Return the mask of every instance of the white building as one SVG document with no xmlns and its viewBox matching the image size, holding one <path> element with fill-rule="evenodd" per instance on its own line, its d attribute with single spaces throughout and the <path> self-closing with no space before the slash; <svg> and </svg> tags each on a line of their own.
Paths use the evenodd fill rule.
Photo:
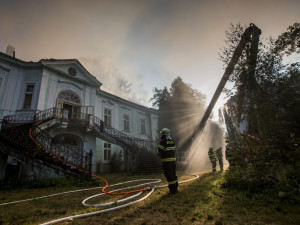
<svg viewBox="0 0 300 225">
<path fill-rule="evenodd" d="M 92 150 L 93 155 L 92 160 L 92 173 L 99 173 L 110 170 L 110 164 L 113 153 L 118 154 L 122 151 L 122 159 L 125 160 L 125 168 L 130 169 L 132 162 L 126 158 L 128 154 L 127 150 L 113 142 L 109 142 L 93 129 L 93 125 L 103 121 L 105 127 L 111 127 L 134 139 L 138 142 L 144 141 L 155 145 L 158 133 L 157 128 L 158 116 L 156 110 L 131 102 L 101 90 L 102 83 L 86 70 L 78 60 L 74 59 L 59 60 L 53 59 L 43 59 L 37 62 L 25 62 L 14 57 L 0 52 L 0 123 L 6 116 L 18 114 L 20 119 L 24 113 L 34 115 L 40 112 L 48 112 L 55 113 L 55 120 L 45 123 L 41 129 L 47 130 L 52 139 L 51 146 L 58 144 L 67 144 L 88 152 Z M 5 168 L 5 164 L 10 161 L 12 157 L 0 151 L 1 156 L 0 167 Z M 70 120 L 70 118 L 78 118 L 75 122 Z M 4 176 L 5 172 L 0 175 L 0 181 Z M 24 163 L 17 159 L 21 164 Z M 40 115 L 45 116 L 45 113 Z"/>
</svg>

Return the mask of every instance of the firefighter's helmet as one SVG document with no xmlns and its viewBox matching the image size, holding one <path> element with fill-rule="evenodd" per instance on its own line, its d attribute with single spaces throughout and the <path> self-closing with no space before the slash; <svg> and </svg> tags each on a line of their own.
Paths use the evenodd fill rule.
<svg viewBox="0 0 300 225">
<path fill-rule="evenodd" d="M 213 150 L 213 146 L 211 146 L 210 145 L 209 150 Z"/>
<path fill-rule="evenodd" d="M 170 136 L 170 130 L 167 128 L 163 128 L 160 132 L 161 136 L 162 135 Z"/>
</svg>

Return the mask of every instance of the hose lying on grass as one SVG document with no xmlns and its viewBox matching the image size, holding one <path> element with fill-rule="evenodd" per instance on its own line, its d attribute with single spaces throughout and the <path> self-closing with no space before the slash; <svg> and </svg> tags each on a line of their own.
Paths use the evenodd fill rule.
<svg viewBox="0 0 300 225">
<path fill-rule="evenodd" d="M 144 183 L 134 186 L 117 189 L 109 192 L 104 190 L 109 186 L 107 181 L 103 178 L 94 174 L 91 176 L 102 180 L 105 182 L 105 186 L 101 188 L 102 193 L 88 197 L 82 201 L 82 205 L 86 207 L 101 207 L 108 206 L 127 201 L 136 198 L 141 195 L 145 191 L 150 191 L 146 195 L 138 199 L 128 203 L 110 208 L 92 212 L 66 217 L 47 222 L 42 224 L 43 225 L 53 224 L 65 221 L 73 220 L 74 219 L 92 216 L 102 213 L 116 210 L 127 207 L 142 201 L 147 198 L 153 193 L 155 189 L 166 187 L 169 185 L 154 186 L 153 184 L 161 182 L 161 179 L 145 179 L 133 180 L 120 183 L 112 185 L 110 187 L 134 182 L 145 181 L 149 181 Z M 105 194 L 118 195 L 131 194 L 135 194 L 131 196 L 120 200 L 101 204 L 87 204 L 86 202 L 91 199 Z M 27 201 L 49 197 L 70 193 L 75 193 L 75 192 L 91 190 L 95 189 L 100 187 L 95 187 L 97 188 L 83 189 L 73 191 L 65 192 L 49 195 L 39 197 L 0 204 L 0 205 L 7 205 Z M 65 161 L 64 160 L 47 149 L 34 139 L 32 135 L 32 131 L 30 128 L 29 134 L 30 138 L 42 149 L 49 154 L 54 157 L 61 161 Z M 88 174 L 89 173 L 67 162 L 64 163 L 74 169 L 76 169 L 81 172 Z M 193 178 L 178 182 L 182 183 L 196 179 L 200 176 L 197 175 L 193 175 Z M 141 189 L 139 189 L 128 191 L 123 190 L 130 189 L 139 187 L 149 185 Z M 40 122 L 36 123 L 37 126 Z"/>
<path fill-rule="evenodd" d="M 67 217 L 51 221 L 41 224 L 42 225 L 46 225 L 53 224 L 65 221 L 73 220 L 74 219 L 88 217 L 93 216 L 98 214 L 112 211 L 128 207 L 144 200 L 150 196 L 154 191 L 156 189 L 162 188 L 168 186 L 168 184 L 164 185 L 158 186 L 154 186 L 150 185 L 150 186 L 144 189 L 150 192 L 145 195 L 145 196 L 137 200 L 121 205 L 106 209 L 96 211 Z M 91 196 L 87 198 L 82 201 L 82 205 L 86 206 L 87 207 L 102 207 L 112 205 L 126 201 L 137 197 L 142 194 L 143 191 L 140 191 L 140 192 L 124 199 L 119 200 L 107 203 L 99 204 L 88 204 L 85 202 L 95 197 L 106 194 L 107 193 L 102 193 Z M 140 185 L 123 188 L 112 191 L 111 192 L 121 191 L 125 189 L 134 188 L 138 186 L 144 185 L 145 184 L 140 184 Z M 197 175 L 191 175 L 194 176 L 193 178 L 178 182 L 181 183 L 191 181 L 200 177 Z M 160 179 L 150 179 L 154 181 L 148 182 L 148 184 L 157 183 L 161 181 Z M 130 181 L 122 183 L 118 183 L 121 184 L 137 181 L 141 181 L 139 180 L 133 180 L 135 181 Z M 146 179 L 140 179 L 143 180 L 148 180 Z"/>
<path fill-rule="evenodd" d="M 148 185 L 140 191 L 135 193 L 133 192 L 128 192 L 135 194 L 126 198 L 106 203 L 98 204 L 87 204 L 86 202 L 91 199 L 108 193 L 101 193 L 91 196 L 87 198 L 82 201 L 82 205 L 86 207 L 104 207 L 113 205 L 127 201 L 139 197 L 145 191 L 149 191 L 146 195 L 141 198 L 128 203 L 110 208 L 105 209 L 87 213 L 66 217 L 50 221 L 42 224 L 43 225 L 55 224 L 60 222 L 69 221 L 75 219 L 93 216 L 98 214 L 117 210 L 128 207 L 144 200 L 150 196 L 154 191 L 156 189 L 163 188 L 168 186 L 169 184 L 157 186 L 153 185 L 162 181 L 159 179 L 138 179 L 136 180 L 132 180 L 111 185 L 107 185 L 107 187 L 112 187 L 141 181 L 145 183 L 140 184 L 128 187 L 116 189 L 109 192 L 109 194 L 114 193 L 121 193 L 118 191 L 123 191 L 123 190 L 135 188 L 143 186 Z M 4 203 L 1 203 L 0 206 L 14 204 L 34 200 L 66 194 L 79 192 L 92 190 L 102 188 L 102 189 L 105 187 L 92 187 L 94 188 L 81 189 L 42 196 L 38 197 Z M 179 183 L 189 182 L 200 177 L 197 175 L 190 175 L 194 177 L 193 178 L 181 181 Z"/>
</svg>

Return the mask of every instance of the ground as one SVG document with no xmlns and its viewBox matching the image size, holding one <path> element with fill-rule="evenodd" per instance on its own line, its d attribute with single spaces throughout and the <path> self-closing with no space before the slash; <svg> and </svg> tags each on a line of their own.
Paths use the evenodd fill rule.
<svg viewBox="0 0 300 225">
<path fill-rule="evenodd" d="M 92 225 L 101 224 L 134 224 L 138 225 L 155 224 L 212 224 L 216 225 L 229 224 L 292 224 L 300 224 L 300 206 L 299 202 L 292 202 L 287 199 L 280 199 L 277 195 L 271 194 L 256 194 L 224 187 L 224 173 L 215 173 L 205 172 L 199 174 L 200 178 L 186 183 L 180 184 L 179 193 L 175 195 L 168 195 L 167 188 L 158 189 L 147 199 L 137 204 L 121 210 L 101 214 L 91 217 L 60 223 L 73 225 L 86 224 Z M 87 197 L 101 192 L 98 189 L 94 190 L 29 201 L 10 205 L 0 205 L 0 224 L 24 224 L 37 224 L 72 215 L 80 214 L 86 212 L 95 211 L 100 209 L 84 208 L 81 204 L 82 200 Z M 80 186 L 68 185 L 44 188 L 33 188 L 6 190 L 0 190 L 0 203 L 35 197 L 64 191 L 96 186 L 95 184 L 88 182 Z M 165 181 L 164 176 L 134 176 L 126 174 L 114 174 L 112 175 L 105 175 L 107 180 L 112 184 L 122 181 L 137 179 L 146 177 L 151 178 L 158 177 Z M 107 195 L 89 202 L 92 203 L 107 202 L 121 197 Z M 179 181 L 184 180 L 192 177 L 179 172 Z"/>
</svg>

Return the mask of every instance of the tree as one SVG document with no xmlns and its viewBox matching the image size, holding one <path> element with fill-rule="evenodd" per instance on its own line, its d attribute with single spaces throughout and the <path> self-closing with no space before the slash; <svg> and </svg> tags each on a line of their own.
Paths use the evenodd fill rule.
<svg viewBox="0 0 300 225">
<path fill-rule="evenodd" d="M 293 25 L 288 27 L 288 31 L 281 34 L 277 39 L 275 43 L 276 45 L 275 51 L 280 52 L 284 52 L 284 54 L 289 55 L 296 52 L 296 53 L 300 53 L 300 23 L 294 23 Z"/>
<path fill-rule="evenodd" d="M 258 133 L 260 138 L 254 139 L 246 135 L 242 135 L 242 145 L 240 149 L 246 149 L 251 156 L 250 160 L 251 166 L 243 169 L 239 168 L 231 171 L 228 176 L 235 174 L 235 180 L 240 179 L 241 181 L 236 183 L 240 185 L 246 180 L 246 186 L 265 187 L 267 186 L 278 187 L 299 191 L 300 181 L 300 176 L 295 172 L 300 170 L 299 158 L 300 128 L 299 118 L 300 112 L 300 76 L 299 63 L 283 64 L 283 58 L 293 53 L 300 53 L 299 36 L 299 23 L 295 23 L 294 25 L 289 27 L 287 32 L 282 33 L 277 39 L 269 38 L 267 44 L 260 42 L 259 45 L 257 64 L 254 77 L 247 76 L 249 68 L 249 52 L 250 46 L 246 46 L 244 51 L 230 80 L 234 85 L 233 89 L 225 91 L 235 101 L 232 105 L 237 107 L 231 111 L 235 111 L 234 120 L 240 122 L 244 120 L 248 122 L 248 131 Z M 226 65 L 229 60 L 238 40 L 244 30 L 239 24 L 235 26 L 231 25 L 230 29 L 226 34 L 226 47 L 221 51 L 220 58 Z M 241 177 L 249 179 L 242 180 Z"/>
<path fill-rule="evenodd" d="M 169 90 L 165 87 L 162 89 L 155 88 L 153 97 L 150 100 L 153 106 L 158 108 L 158 113 L 159 117 L 158 124 L 159 129 L 167 127 L 171 130 L 171 134 L 174 139 L 178 140 L 177 145 L 177 149 L 183 152 L 184 148 L 183 143 L 185 143 L 187 139 L 190 139 L 192 134 L 196 127 L 199 123 L 201 119 L 205 109 L 205 102 L 206 96 L 191 87 L 191 85 L 184 82 L 181 77 L 177 77 L 172 83 Z"/>
<path fill-rule="evenodd" d="M 279 87 L 277 81 L 285 77 L 289 77 L 290 72 L 296 68 L 294 64 L 293 69 L 287 65 L 283 65 L 282 60 L 285 54 L 284 50 L 289 45 L 288 52 L 289 54 L 299 51 L 299 35 L 297 39 L 294 35 L 299 33 L 299 24 L 295 24 L 289 28 L 290 32 L 286 32 L 279 36 L 277 40 L 270 38 L 267 44 L 259 43 L 259 47 L 257 65 L 255 73 L 255 77 L 249 75 L 249 64 L 250 46 L 247 45 L 235 68 L 235 69 L 229 81 L 233 84 L 233 88 L 229 90 L 226 90 L 227 95 L 236 99 L 236 108 L 237 116 L 236 120 L 240 123 L 245 119 L 248 123 L 248 131 L 255 133 L 266 134 L 269 132 L 268 127 L 271 122 L 273 113 L 280 113 L 280 106 L 281 102 L 278 101 L 278 97 L 275 93 Z M 226 66 L 227 65 L 240 38 L 245 29 L 239 23 L 235 26 L 231 24 L 230 28 L 226 33 L 226 46 L 221 51 L 220 58 Z"/>
</svg>

